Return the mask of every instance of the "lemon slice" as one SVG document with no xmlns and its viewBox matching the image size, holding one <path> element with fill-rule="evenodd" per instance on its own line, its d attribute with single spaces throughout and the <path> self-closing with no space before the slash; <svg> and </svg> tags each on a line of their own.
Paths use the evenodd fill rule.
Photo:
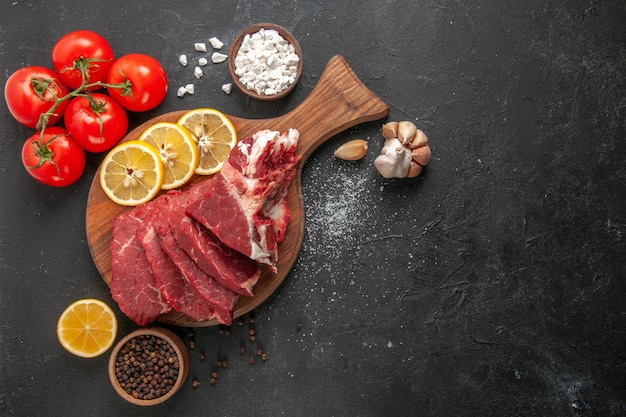
<svg viewBox="0 0 626 417">
<path fill-rule="evenodd" d="M 174 123 L 166 122 L 160 122 L 151 126 L 143 132 L 139 139 L 158 150 L 164 167 L 164 179 L 161 188 L 165 190 L 170 190 L 184 185 L 193 175 L 198 164 L 198 150 L 195 142 L 190 133 L 186 128 Z"/>
<path fill-rule="evenodd" d="M 102 163 L 100 173 L 100 184 L 105 194 L 113 201 L 118 204 L 128 206 L 134 206 L 149 201 L 157 195 L 161 188 L 164 177 L 163 163 L 157 150 L 146 143 L 138 140 L 133 140 L 118 145 L 109 152 Z"/>
<path fill-rule="evenodd" d="M 199 161 L 195 173 L 202 175 L 210 175 L 219 171 L 233 148 L 237 142 L 237 136 L 236 131 L 230 120 L 224 114 L 217 110 L 209 108 L 201 108 L 192 110 L 184 114 L 177 123 L 189 130 L 197 145 L 199 156 Z"/>
<path fill-rule="evenodd" d="M 116 339 L 118 326 L 115 314 L 107 304 L 97 299 L 88 298 L 75 301 L 64 310 L 57 322 L 57 337 L 60 343 L 66 350 L 75 355 L 86 358 L 92 358 L 100 355 L 108 350 Z"/>
</svg>

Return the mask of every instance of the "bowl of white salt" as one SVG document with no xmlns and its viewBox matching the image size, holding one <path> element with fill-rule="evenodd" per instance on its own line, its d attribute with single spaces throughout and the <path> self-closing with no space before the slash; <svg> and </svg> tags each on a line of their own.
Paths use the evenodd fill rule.
<svg viewBox="0 0 626 417">
<path fill-rule="evenodd" d="M 303 66 L 302 51 L 294 36 L 286 29 L 278 25 L 270 23 L 258 23 L 247 28 L 240 33 L 231 44 L 228 61 L 228 68 L 234 83 L 243 93 L 257 100 L 270 101 L 281 99 L 293 91 L 301 75 Z"/>
</svg>

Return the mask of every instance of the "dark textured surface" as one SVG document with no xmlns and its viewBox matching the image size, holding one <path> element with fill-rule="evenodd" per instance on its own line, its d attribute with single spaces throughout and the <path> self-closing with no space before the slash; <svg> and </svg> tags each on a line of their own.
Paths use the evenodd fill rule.
<svg viewBox="0 0 626 417">
<path fill-rule="evenodd" d="M 623 1 L 370 1 L 295 2 L 207 1 L 80 2 L 4 0 L 0 5 L 0 58 L 3 80 L 22 65 L 50 65 L 49 51 L 57 38 L 74 29 L 89 28 L 107 37 L 117 56 L 134 51 L 151 54 L 163 63 L 170 79 L 170 93 L 160 108 L 131 116 L 131 127 L 167 111 L 207 106 L 247 118 L 281 115 L 305 99 L 331 55 L 342 53 L 364 83 L 391 106 L 390 120 L 412 120 L 429 135 L 434 157 L 423 175 L 415 180 L 382 180 L 371 164 L 382 145 L 381 122 L 367 123 L 336 136 L 315 152 L 302 173 L 306 212 L 306 236 L 297 264 L 278 292 L 254 312 L 257 342 L 248 342 L 248 316 L 226 334 L 218 328 L 194 329 L 191 374 L 183 390 L 166 404 L 147 410 L 128 405 L 116 396 L 106 377 L 107 355 L 89 360 L 72 357 L 57 344 L 54 325 L 63 308 L 79 297 L 99 297 L 117 309 L 121 337 L 136 327 L 120 314 L 92 263 L 85 238 L 84 213 L 88 188 L 102 155 L 90 155 L 86 174 L 75 186 L 56 190 L 35 183 L 23 170 L 18 156 L 23 142 L 32 132 L 13 121 L 3 101 L 0 108 L 0 416 L 199 416 L 408 416 L 611 416 L 626 415 L 626 259 L 625 83 L 626 5 Z M 263 20 L 282 24 L 299 39 L 306 63 L 300 84 L 291 96 L 279 103 L 252 102 L 237 91 L 228 97 L 219 88 L 228 78 L 226 64 L 208 66 L 199 81 L 176 61 L 181 52 L 197 58 L 192 44 L 216 36 L 229 45 L 240 29 Z M 352 137 L 370 140 L 370 151 L 363 161 L 348 164 L 332 158 L 335 148 Z M 175 89 L 193 80 L 197 94 L 178 99 Z M 269 355 L 267 361 L 247 362 L 259 346 Z M 216 385 L 208 383 L 214 368 L 220 373 Z M 228 360 L 228 368 L 216 368 L 216 360 Z M 187 339 L 187 329 L 175 329 Z"/>
</svg>

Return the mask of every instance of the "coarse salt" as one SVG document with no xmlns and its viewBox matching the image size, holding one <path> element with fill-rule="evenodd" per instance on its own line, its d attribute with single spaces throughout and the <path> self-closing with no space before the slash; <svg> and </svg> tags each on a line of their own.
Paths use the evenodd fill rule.
<svg viewBox="0 0 626 417">
<path fill-rule="evenodd" d="M 198 66 L 197 65 L 194 69 L 194 76 L 199 79 L 200 78 L 204 75 L 203 74 L 202 69 Z"/>
<path fill-rule="evenodd" d="M 187 57 L 185 54 L 181 54 L 179 58 L 179 63 L 184 66 L 187 66 L 188 62 Z"/>
<path fill-rule="evenodd" d="M 188 94 L 193 95 L 195 91 L 195 89 L 194 84 L 187 84 L 187 85 L 179 87 L 177 91 L 177 96 L 182 98 L 184 95 Z"/>
<path fill-rule="evenodd" d="M 222 91 L 226 94 L 231 94 L 232 90 L 232 83 L 227 83 L 222 85 Z"/>
<path fill-rule="evenodd" d="M 217 52 L 214 52 L 211 56 L 211 59 L 214 64 L 225 62 L 228 57 L 227 55 Z"/>
<path fill-rule="evenodd" d="M 198 62 L 199 66 L 206 66 L 208 64 L 208 60 L 206 58 L 202 57 L 200 58 L 199 58 Z"/>
<path fill-rule="evenodd" d="M 206 44 L 204 43 L 194 43 L 194 49 L 199 52 L 206 52 L 207 50 Z"/>
<path fill-rule="evenodd" d="M 275 29 L 262 29 L 257 32 L 245 36 L 234 60 L 235 72 L 244 87 L 261 95 L 272 95 L 282 92 L 295 82 L 300 57 L 295 51 L 295 47 L 286 40 Z"/>
<path fill-rule="evenodd" d="M 214 49 L 222 49 L 222 48 L 224 45 L 224 43 L 220 41 L 217 37 L 213 37 L 209 39 L 209 43 L 211 44 Z"/>
</svg>

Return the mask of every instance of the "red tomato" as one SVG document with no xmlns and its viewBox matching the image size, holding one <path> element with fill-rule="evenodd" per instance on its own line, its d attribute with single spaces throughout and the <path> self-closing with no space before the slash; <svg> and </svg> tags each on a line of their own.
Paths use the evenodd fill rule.
<svg viewBox="0 0 626 417">
<path fill-rule="evenodd" d="M 27 139 L 22 149 L 22 162 L 28 173 L 38 181 L 44 184 L 57 187 L 62 187 L 70 185 L 80 178 L 84 171 L 86 162 L 85 150 L 75 142 L 65 129 L 55 126 L 46 128 L 42 139 L 40 132 L 37 132 Z"/>
<path fill-rule="evenodd" d="M 128 129 L 128 117 L 125 109 L 111 97 L 100 93 L 93 93 L 91 98 L 79 96 L 72 99 L 65 112 L 64 121 L 65 127 L 73 138 L 87 151 L 97 153 L 109 150 L 123 138 Z"/>
<path fill-rule="evenodd" d="M 108 88 L 108 93 L 118 101 L 122 106 L 131 111 L 138 112 L 150 110 L 159 105 L 164 99 L 166 95 L 168 87 L 168 81 L 165 71 L 159 62 L 155 59 L 147 55 L 141 54 L 129 54 L 118 58 L 108 72 L 107 80 L 107 84 L 118 84 L 124 82 L 125 78 L 131 82 L 131 92 L 128 93 L 121 89 Z"/>
<path fill-rule="evenodd" d="M 42 114 L 48 112 L 55 103 L 55 98 L 61 98 L 69 93 L 68 89 L 58 78 L 56 73 L 50 69 L 38 66 L 29 66 L 17 70 L 7 79 L 4 94 L 8 109 L 18 122 L 30 128 L 36 128 Z M 68 103 L 64 101 L 53 111 L 54 115 L 49 118 L 48 125 L 54 124 L 61 118 Z"/>
<path fill-rule="evenodd" d="M 114 61 L 114 54 L 110 45 L 100 34 L 87 30 L 78 30 L 69 33 L 60 38 L 55 44 L 52 50 L 52 63 L 62 81 L 73 90 L 81 86 L 83 82 L 81 68 L 85 70 L 85 84 L 91 84 L 99 81 L 104 83 L 109 69 Z M 98 90 L 101 86 L 91 86 L 89 90 Z"/>
</svg>

